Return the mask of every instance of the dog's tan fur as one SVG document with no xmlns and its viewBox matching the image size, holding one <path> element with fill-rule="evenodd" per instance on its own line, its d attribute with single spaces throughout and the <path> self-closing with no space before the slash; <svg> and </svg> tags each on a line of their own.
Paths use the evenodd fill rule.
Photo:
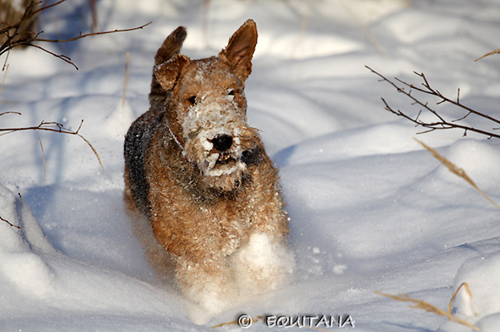
<svg viewBox="0 0 500 332">
<path fill-rule="evenodd" d="M 181 26 L 168 36 L 156 54 L 150 97 L 150 110 L 137 119 L 128 131 L 125 142 L 125 200 L 130 211 L 139 211 L 148 216 L 156 239 L 173 257 L 177 282 L 188 299 L 196 303 L 210 315 L 222 311 L 246 295 L 271 291 L 280 285 L 291 271 L 292 259 L 286 248 L 288 221 L 279 183 L 278 172 L 267 155 L 257 131 L 246 123 L 246 101 L 244 93 L 244 83 L 251 71 L 251 61 L 257 42 L 257 30 L 254 22 L 249 20 L 236 31 L 225 48 L 215 57 L 193 60 L 179 53 L 187 32 Z"/>
</svg>

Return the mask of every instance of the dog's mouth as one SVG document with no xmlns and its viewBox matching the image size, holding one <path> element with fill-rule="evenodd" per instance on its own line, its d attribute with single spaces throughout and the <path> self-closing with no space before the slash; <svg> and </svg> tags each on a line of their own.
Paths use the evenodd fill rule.
<svg viewBox="0 0 500 332">
<path fill-rule="evenodd" d="M 216 164 L 217 165 L 227 165 L 232 166 L 230 165 L 236 164 L 237 160 L 230 155 L 228 154 L 221 153 L 218 158 Z"/>
<path fill-rule="evenodd" d="M 233 154 L 227 153 L 217 153 L 212 155 L 211 161 L 208 160 L 208 164 L 206 164 L 205 172 L 204 173 L 209 176 L 214 176 L 216 177 L 224 175 L 229 176 L 237 173 L 242 170 L 246 168 L 246 164 L 239 158 Z"/>
<path fill-rule="evenodd" d="M 217 175 L 221 174 L 225 174 L 227 175 L 232 173 L 236 171 L 243 166 L 244 168 L 244 165 L 239 158 L 227 153 L 219 153 L 219 155 L 215 163 L 212 168 L 212 169 Z"/>
</svg>

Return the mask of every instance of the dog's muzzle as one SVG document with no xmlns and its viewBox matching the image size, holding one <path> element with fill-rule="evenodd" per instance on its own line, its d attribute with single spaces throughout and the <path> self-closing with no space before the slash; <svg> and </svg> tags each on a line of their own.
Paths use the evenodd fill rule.
<svg viewBox="0 0 500 332">
<path fill-rule="evenodd" d="M 211 140 L 213 147 L 219 154 L 219 156 L 217 160 L 216 165 L 224 165 L 233 164 L 237 161 L 230 154 L 226 153 L 231 147 L 233 143 L 233 139 L 232 136 L 226 134 L 217 135 L 213 140 Z"/>
<path fill-rule="evenodd" d="M 219 134 L 208 141 L 211 146 L 210 152 L 206 158 L 205 171 L 205 175 L 212 176 L 228 175 L 235 172 L 240 171 L 246 168 L 246 164 L 242 160 L 242 156 L 243 154 L 239 146 L 239 139 L 227 134 Z"/>
</svg>

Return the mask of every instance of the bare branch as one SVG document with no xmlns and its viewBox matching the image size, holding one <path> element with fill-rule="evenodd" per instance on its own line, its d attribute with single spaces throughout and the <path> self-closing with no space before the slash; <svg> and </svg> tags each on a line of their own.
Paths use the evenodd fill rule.
<svg viewBox="0 0 500 332">
<path fill-rule="evenodd" d="M 38 5 L 42 3 L 42 1 L 31 1 L 31 2 L 26 9 L 25 13 L 26 19 L 28 19 L 37 15 L 41 12 L 50 8 L 58 5 L 61 3 L 67 1 L 65 0 L 61 0 L 57 2 L 38 9 L 32 12 L 30 11 L 33 10 Z"/>
<path fill-rule="evenodd" d="M 84 34 L 81 31 L 78 36 L 64 40 L 40 38 L 43 31 L 37 33 L 21 30 L 21 27 L 26 25 L 33 20 L 35 16 L 42 12 L 58 5 L 66 1 L 67 0 L 61 0 L 53 4 L 36 9 L 42 2 L 38 1 L 32 0 L 25 9 L 23 15 L 18 21 L 11 24 L 3 23 L 0 22 L 0 36 L 3 36 L 6 40 L 0 46 L 0 56 L 14 48 L 24 46 L 32 46 L 60 59 L 72 65 L 78 70 L 78 68 L 71 60 L 68 56 L 56 54 L 41 46 L 33 44 L 34 42 L 57 43 L 71 42 L 91 36 L 123 32 L 128 32 L 142 29 L 153 22 L 150 22 L 134 28 L 122 29 L 117 29 L 109 31 L 95 32 Z"/>
<path fill-rule="evenodd" d="M 110 34 L 112 33 L 127 32 L 141 29 L 153 23 L 152 22 L 151 20 L 150 22 L 134 28 L 122 29 L 117 29 L 109 31 L 97 32 L 93 33 L 83 34 L 80 31 L 80 35 L 76 37 L 68 39 L 62 40 L 58 40 L 46 39 L 36 38 L 32 40 L 34 41 L 44 42 L 57 43 L 61 43 L 74 41 L 91 36 Z"/>
<path fill-rule="evenodd" d="M 74 67 L 78 70 L 78 67 L 73 63 L 69 57 L 61 54 L 56 54 L 50 51 L 43 47 L 36 45 L 32 44 L 34 45 L 29 45 L 31 46 L 39 49 L 49 54 L 66 62 Z M 1 51 L 0 54 L 1 56 Z"/>
<path fill-rule="evenodd" d="M 73 135 L 80 137 L 90 148 L 93 152 L 97 159 L 104 172 L 104 167 L 101 160 L 99 155 L 95 149 L 89 141 L 83 136 L 79 132 L 83 123 L 82 119 L 77 130 L 75 131 L 65 128 L 63 124 L 56 122 L 50 122 L 42 121 L 38 126 L 24 127 L 0 128 L 0 136 L 6 135 L 14 132 L 23 131 L 42 131 L 55 132 L 64 134 Z M 12 112 L 5 112 L 0 115 L 7 113 L 14 113 Z"/>
<path fill-rule="evenodd" d="M 471 113 L 472 112 L 468 112 L 467 114 L 462 117 L 455 120 L 452 120 L 452 122 L 457 122 L 462 120 L 468 117 Z"/>
<path fill-rule="evenodd" d="M 413 117 L 400 110 L 394 110 L 383 97 L 384 108 L 395 115 L 402 117 L 410 121 L 416 125 L 429 129 L 421 133 L 431 132 L 435 130 L 458 129 L 463 130 L 465 135 L 469 132 L 473 132 L 484 135 L 490 138 L 500 138 L 499 134 L 492 133 L 491 131 L 462 124 L 459 122 L 472 115 L 488 120 L 496 124 L 500 124 L 500 120 L 466 106 L 460 102 L 460 89 L 458 92 L 456 100 L 447 97 L 437 90 L 433 88 L 426 77 L 423 73 L 413 72 L 423 80 L 422 87 L 418 87 L 397 78 L 393 79 L 401 84 L 401 86 L 369 67 L 364 66 L 382 79 L 378 81 L 384 81 L 388 83 L 396 89 L 396 91 L 403 94 L 412 100 L 412 105 L 417 105 L 422 107 L 416 117 Z M 468 112 L 463 116 L 453 120 L 447 120 L 436 110 L 430 107 L 428 103 L 420 100 L 412 91 L 416 91 L 428 95 L 434 96 L 440 99 L 437 104 L 448 103 Z M 429 121 L 421 120 L 421 115 L 424 111 L 434 116 L 438 120 L 434 121 Z M 405 87 L 409 88 L 406 91 Z"/>
<path fill-rule="evenodd" d="M 22 115 L 21 113 L 12 111 L 8 111 L 6 112 L 0 113 L 0 117 L 1 116 L 8 114 L 11 114 Z"/>
</svg>

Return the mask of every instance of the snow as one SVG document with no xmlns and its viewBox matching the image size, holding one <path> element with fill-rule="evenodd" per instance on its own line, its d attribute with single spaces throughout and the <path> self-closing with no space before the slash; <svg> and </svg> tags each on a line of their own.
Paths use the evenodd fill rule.
<svg viewBox="0 0 500 332">
<path fill-rule="evenodd" d="M 500 241 L 499 211 L 463 180 L 452 174 L 413 139 L 421 129 L 383 110 L 382 96 L 397 110 L 416 110 L 406 99 L 363 66 L 367 65 L 392 79 L 393 75 L 417 85 L 422 82 L 412 72 L 424 72 L 433 86 L 452 98 L 460 87 L 460 102 L 498 118 L 500 61 L 496 54 L 474 63 L 479 56 L 500 47 L 499 0 L 468 1 L 464 0 L 406 1 L 401 0 L 301 1 L 157 0 L 143 1 L 98 1 L 99 28 L 104 31 L 153 23 L 140 31 L 91 37 L 73 43 L 45 45 L 50 51 L 70 56 L 80 70 L 34 48 L 12 51 L 8 58 L 9 68 L 1 95 L 0 113 L 9 111 L 23 114 L 2 114 L 0 128 L 38 125 L 42 121 L 58 121 L 75 131 L 84 119 L 80 132 L 98 152 L 104 166 L 104 171 L 89 147 L 80 137 L 44 132 L 21 132 L 0 136 L 0 216 L 21 229 L 0 221 L 0 331 L 204 331 L 217 324 L 235 320 L 241 312 L 251 315 L 351 315 L 357 331 L 468 331 L 472 329 L 374 293 L 407 294 L 446 310 L 454 291 L 466 281 L 471 295 L 462 287 L 453 303 L 453 314 L 486 331 L 497 331 L 500 324 Z M 179 25 L 187 26 L 188 34 L 183 52 L 194 58 L 217 55 L 233 32 L 248 18 L 255 19 L 260 34 L 251 75 L 246 83 L 249 124 L 259 129 L 271 157 L 279 167 L 291 222 L 290 244 L 296 261 L 294 277 L 286 287 L 237 306 L 204 325 L 194 325 L 186 312 L 186 302 L 171 283 L 157 278 L 148 265 L 125 214 L 122 200 L 123 180 L 123 136 L 131 122 L 147 109 L 154 54 L 165 37 Z M 455 131 L 437 131 L 417 137 L 467 172 L 474 182 L 495 201 L 500 203 L 500 142 L 477 135 Z M 77 34 L 87 28 L 88 2 L 75 0 L 56 6 L 42 16 L 41 23 L 47 37 L 60 38 Z M 122 101 L 125 61 L 127 51 L 132 56 L 125 105 Z M 253 323 L 249 331 L 269 331 L 262 321 Z M 242 328 L 229 324 L 215 330 L 238 331 Z M 440 105 L 446 114 L 457 114 L 453 106 Z M 465 121 L 478 127 L 483 124 L 468 116 Z"/>
</svg>

